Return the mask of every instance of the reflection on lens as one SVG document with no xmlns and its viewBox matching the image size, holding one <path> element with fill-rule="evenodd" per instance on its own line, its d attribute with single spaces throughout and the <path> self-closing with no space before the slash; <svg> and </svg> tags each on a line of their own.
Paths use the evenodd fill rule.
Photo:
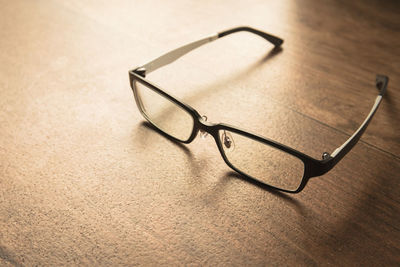
<svg viewBox="0 0 400 267">
<path fill-rule="evenodd" d="M 224 153 L 232 166 L 251 177 L 271 186 L 291 191 L 295 191 L 300 186 L 304 173 L 304 164 L 300 159 L 285 152 L 263 143 L 236 133 L 231 131 L 219 130 L 219 136 Z"/>
<path fill-rule="evenodd" d="M 161 130 L 170 135 L 182 141 L 186 141 L 190 138 L 194 125 L 193 117 L 185 110 L 178 105 L 163 96 L 150 88 L 139 82 L 135 81 L 134 85 L 136 90 L 135 94 L 139 108 L 148 120 Z"/>
</svg>

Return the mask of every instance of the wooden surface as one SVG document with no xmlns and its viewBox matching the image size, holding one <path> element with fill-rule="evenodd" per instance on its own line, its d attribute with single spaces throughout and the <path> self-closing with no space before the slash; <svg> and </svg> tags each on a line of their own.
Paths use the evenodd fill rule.
<svg viewBox="0 0 400 267">
<path fill-rule="evenodd" d="M 0 265 L 105 265 L 330 265 L 400 265 L 400 6 L 398 1 L 182 1 L 21 1 L 0 1 Z M 237 25 L 250 25 L 281 37 L 285 40 L 281 53 L 271 53 L 272 46 L 260 38 L 247 33 L 239 33 L 208 44 L 148 77 L 190 104 L 211 121 L 236 125 L 286 144 L 317 158 L 341 145 L 360 125 L 372 106 L 377 92 L 374 86 L 375 73 L 387 74 L 390 79 L 387 95 L 360 142 L 330 173 L 310 181 L 304 191 L 296 196 L 266 190 L 245 181 L 230 171 L 221 158 L 212 138 L 197 138 L 189 145 L 178 145 L 164 138 L 149 128 L 136 108 L 128 80 L 128 70 L 182 44 Z"/>
</svg>

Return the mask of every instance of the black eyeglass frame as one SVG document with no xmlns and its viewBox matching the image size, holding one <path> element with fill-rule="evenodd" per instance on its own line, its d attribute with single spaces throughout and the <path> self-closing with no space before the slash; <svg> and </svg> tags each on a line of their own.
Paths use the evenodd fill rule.
<svg viewBox="0 0 400 267">
<path fill-rule="evenodd" d="M 173 96 L 145 78 L 147 73 L 170 63 L 199 46 L 232 33 L 243 31 L 254 33 L 262 37 L 278 47 L 283 43 L 283 40 L 277 37 L 249 27 L 239 27 L 221 32 L 214 36 L 205 38 L 174 50 L 148 63 L 129 71 L 130 84 L 138 107 L 143 116 L 152 124 L 159 133 L 177 142 L 186 143 L 192 142 L 197 135 L 199 131 L 204 131 L 213 136 L 221 155 L 228 166 L 235 171 L 247 178 L 258 182 L 270 188 L 289 193 L 298 193 L 302 191 L 308 182 L 310 178 L 320 176 L 331 170 L 355 145 L 363 134 L 376 111 L 386 90 L 389 78 L 383 75 L 376 75 L 376 87 L 380 91 L 374 105 L 366 119 L 356 132 L 341 146 L 331 154 L 324 152 L 321 160 L 315 159 L 301 152 L 282 144 L 259 135 L 254 134 L 240 128 L 223 123 L 212 123 L 205 121 L 199 113 L 194 108 Z M 296 190 L 289 190 L 273 186 L 265 183 L 260 180 L 245 173 L 231 164 L 225 154 L 219 135 L 220 130 L 224 130 L 238 134 L 270 146 L 283 151 L 301 160 L 304 165 L 304 170 L 303 177 L 299 186 Z M 193 119 L 193 127 L 192 132 L 187 140 L 181 140 L 165 132 L 149 119 L 142 107 L 135 84 L 137 81 L 177 105 L 190 114 Z M 199 45 L 195 43 L 202 41 Z"/>
</svg>

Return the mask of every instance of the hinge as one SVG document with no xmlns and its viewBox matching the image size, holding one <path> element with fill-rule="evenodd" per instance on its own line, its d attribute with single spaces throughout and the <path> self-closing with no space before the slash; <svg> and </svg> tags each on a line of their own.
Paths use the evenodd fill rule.
<svg viewBox="0 0 400 267">
<path fill-rule="evenodd" d="M 143 77 L 144 79 L 146 74 L 146 69 L 142 67 L 135 69 L 134 72 L 139 75 Z"/>
</svg>

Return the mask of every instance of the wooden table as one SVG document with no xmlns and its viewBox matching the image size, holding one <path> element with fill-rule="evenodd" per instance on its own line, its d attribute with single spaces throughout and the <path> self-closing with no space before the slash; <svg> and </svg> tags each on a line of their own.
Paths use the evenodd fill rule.
<svg viewBox="0 0 400 267">
<path fill-rule="evenodd" d="M 202 265 L 400 265 L 400 6 L 398 1 L 202 1 L 0 1 L 0 265 Z M 280 193 L 256 186 L 233 173 L 223 161 L 212 138 L 196 138 L 189 146 L 174 143 L 155 132 L 144 121 L 135 105 L 128 79 L 128 70 L 183 44 L 222 30 L 239 25 L 250 25 L 285 39 L 280 53 L 271 52 L 272 46 L 257 36 L 246 33 L 238 33 L 206 45 L 151 75 L 153 81 L 190 104 L 211 121 L 236 125 L 288 145 L 318 159 L 324 151 L 332 152 L 356 130 L 368 113 L 377 94 L 374 83 L 376 73 L 388 75 L 390 80 L 387 94 L 366 132 L 351 152 L 328 174 L 311 180 L 303 192 L 295 195 Z"/>
</svg>

